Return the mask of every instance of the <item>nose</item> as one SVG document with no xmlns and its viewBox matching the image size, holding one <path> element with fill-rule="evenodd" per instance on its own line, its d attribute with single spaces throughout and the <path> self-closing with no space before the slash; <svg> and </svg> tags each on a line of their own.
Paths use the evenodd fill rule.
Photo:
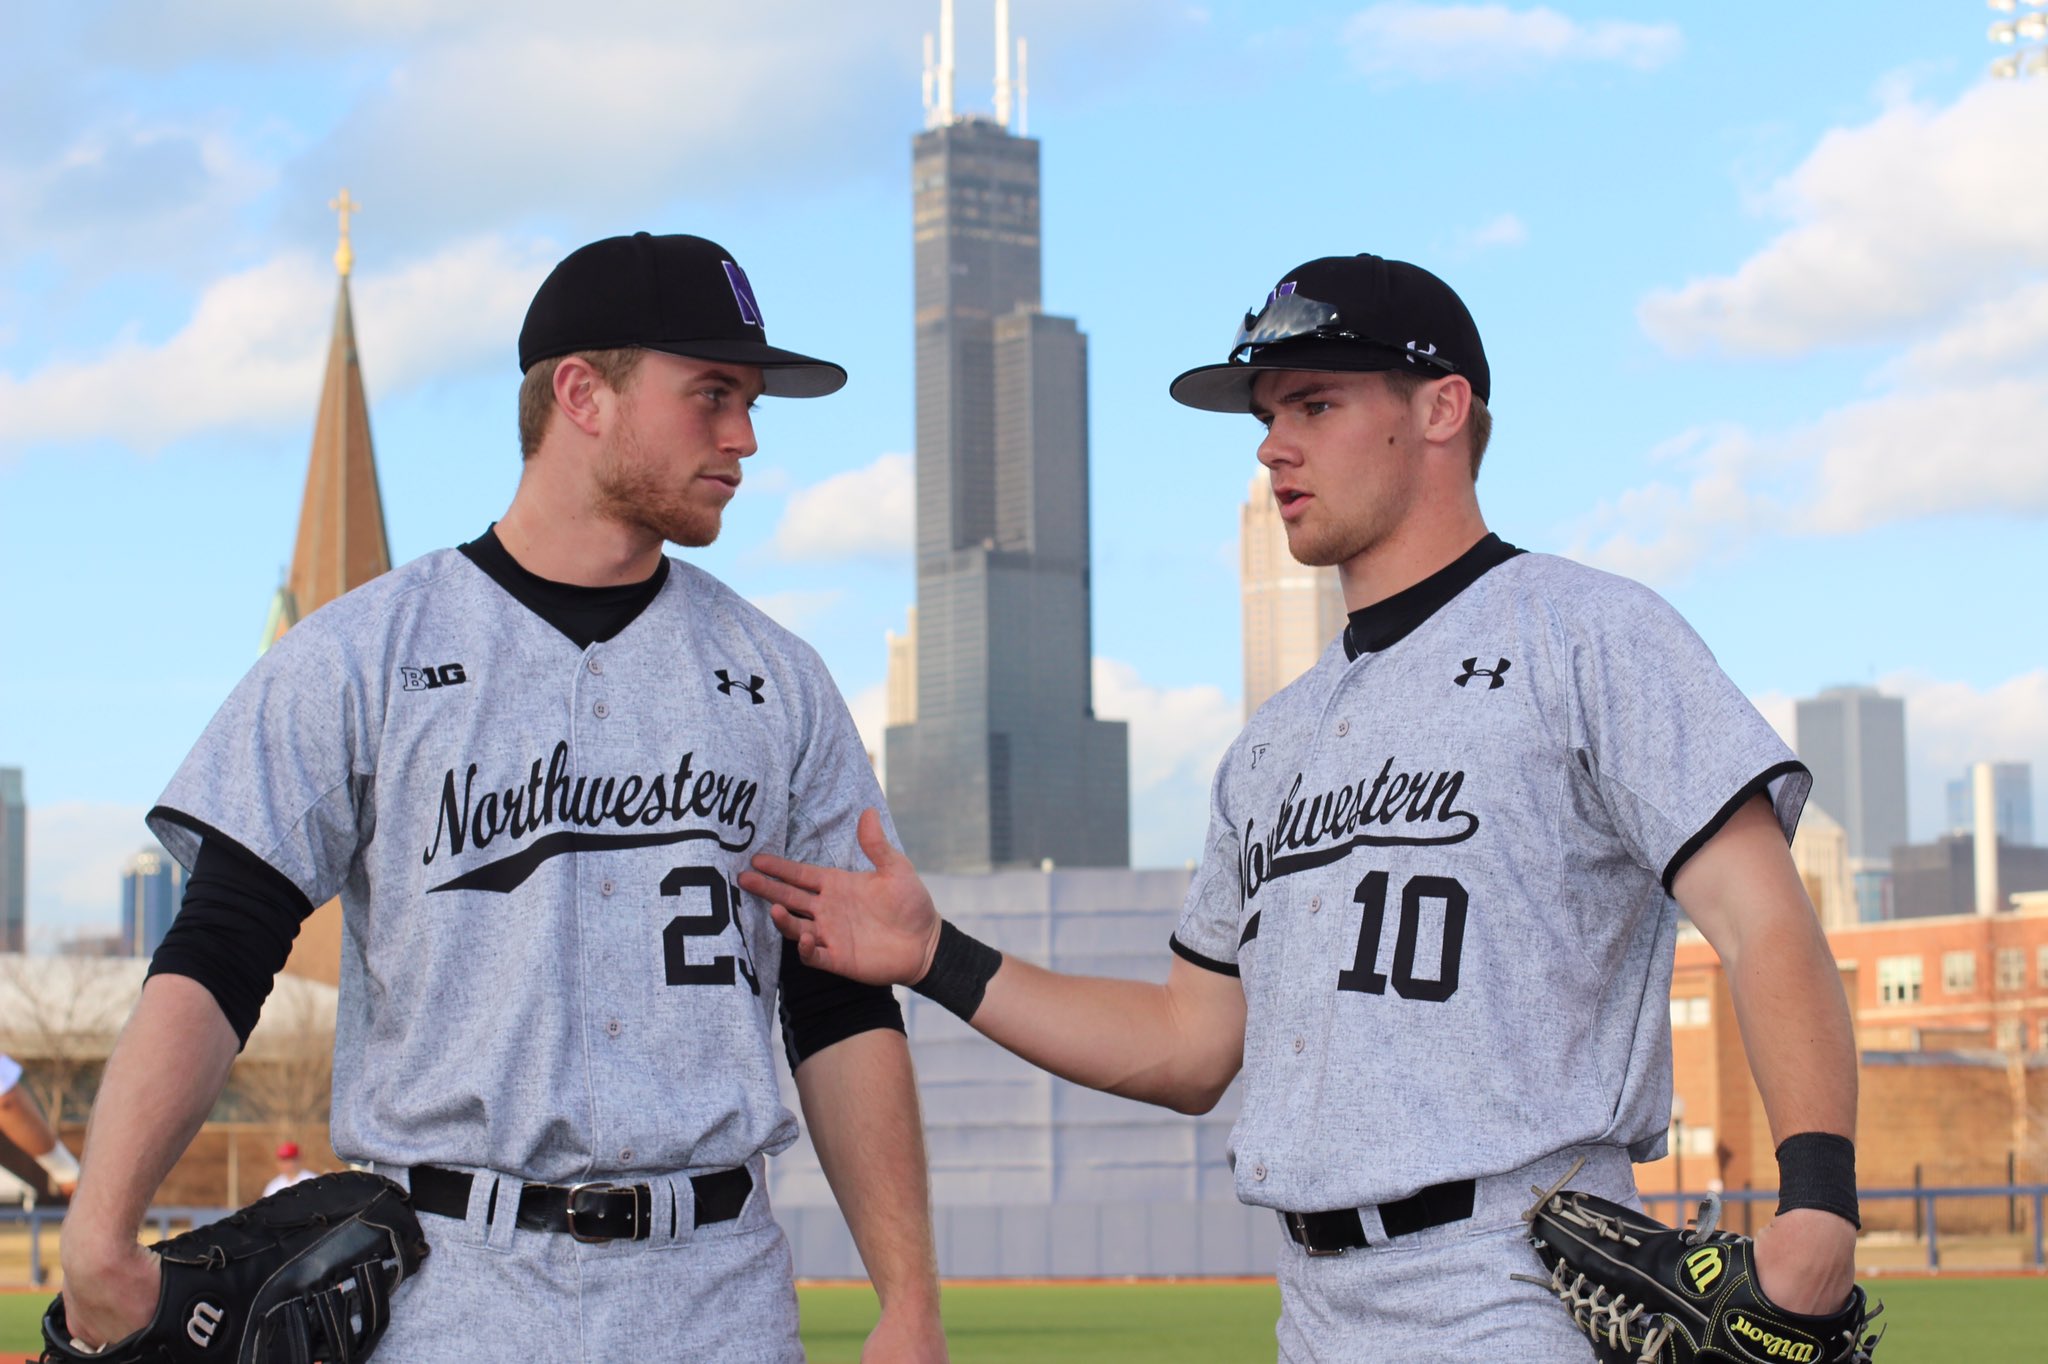
<svg viewBox="0 0 2048 1364">
<path fill-rule="evenodd" d="M 1260 463 L 1270 469 L 1278 465 L 1298 462 L 1298 453 L 1294 445 L 1283 435 L 1280 422 L 1276 421 L 1266 431 L 1257 448 L 1256 456 Z"/>
<path fill-rule="evenodd" d="M 721 429 L 721 448 L 742 459 L 757 453 L 758 444 L 750 412 L 742 406 L 730 415 L 730 419 Z"/>
</svg>

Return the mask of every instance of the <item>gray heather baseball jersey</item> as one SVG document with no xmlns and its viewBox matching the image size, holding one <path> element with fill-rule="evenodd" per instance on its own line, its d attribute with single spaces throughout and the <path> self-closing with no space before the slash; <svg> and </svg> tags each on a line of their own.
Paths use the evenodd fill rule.
<svg viewBox="0 0 2048 1364">
<path fill-rule="evenodd" d="M 1241 976 L 1248 1007 L 1242 1109 L 1230 1147 L 1242 1200 L 1283 1210 L 1310 1211 L 1385 1202 L 1438 1182 L 1513 1170 L 1562 1147 L 1595 1142 L 1625 1145 L 1637 1160 L 1662 1154 L 1671 1087 L 1668 999 L 1676 916 L 1666 877 L 1746 798 L 1767 788 L 1789 838 L 1811 779 L 1685 623 L 1648 588 L 1561 559 L 1527 553 L 1491 567 L 1391 646 L 1350 660 L 1342 642 L 1260 709 L 1227 753 L 1215 778 L 1208 846 L 1174 939 L 1184 957 Z"/>
<path fill-rule="evenodd" d="M 347 1159 L 482 1166 L 541 1180 L 732 1167 L 792 1142 L 796 1124 L 778 1098 L 771 1030 L 780 972 L 780 940 L 762 904 L 739 892 L 736 874 L 760 848 L 835 866 L 866 865 L 853 833 L 860 810 L 883 801 L 852 720 L 816 653 L 706 573 L 676 561 L 656 599 L 616 637 L 580 650 L 457 551 L 445 549 L 410 563 L 335 601 L 289 631 L 233 692 L 167 788 L 152 828 L 190 866 L 202 837 L 219 830 L 288 876 L 316 905 L 339 893 L 345 918 L 333 1109 L 334 1148 Z"/>
</svg>

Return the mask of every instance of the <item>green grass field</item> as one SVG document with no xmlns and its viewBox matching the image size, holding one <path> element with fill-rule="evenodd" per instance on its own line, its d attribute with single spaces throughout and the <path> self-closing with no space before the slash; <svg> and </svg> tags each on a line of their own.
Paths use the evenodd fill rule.
<svg viewBox="0 0 2048 1364">
<path fill-rule="evenodd" d="M 1242 1364 L 1274 1358 L 1272 1324 L 1279 1306 L 1272 1284 L 1172 1283 L 948 1287 L 945 1310 L 954 1364 L 1110 1364 Z M 1882 1319 L 1890 1325 L 1876 1364 L 2014 1364 L 2042 1358 L 2048 1315 L 2048 1278 L 1878 1279 L 1865 1284 L 1887 1306 Z M 854 1364 L 873 1317 L 873 1297 L 865 1287 L 818 1287 L 801 1290 L 804 1336 L 812 1364 Z M 38 1322 L 46 1297 L 42 1294 L 0 1293 L 0 1359 L 36 1354 L 40 1347 Z"/>
</svg>

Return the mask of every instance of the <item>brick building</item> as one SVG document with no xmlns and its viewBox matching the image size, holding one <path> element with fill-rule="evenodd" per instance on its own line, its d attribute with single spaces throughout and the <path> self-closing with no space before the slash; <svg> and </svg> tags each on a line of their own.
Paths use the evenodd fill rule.
<svg viewBox="0 0 2048 1364">
<path fill-rule="evenodd" d="M 1992 916 L 1963 915 L 1857 925 L 1829 932 L 1847 998 L 1851 1000 L 1860 1058 L 1859 1181 L 1866 1188 L 2005 1183 L 2009 1167 L 2021 1182 L 2048 1181 L 2048 896 L 2016 896 L 2016 909 Z M 1676 1096 L 1672 1158 L 1637 1170 L 1644 1192 L 1705 1189 L 1715 1179 L 1728 1189 L 1775 1188 L 1776 1170 L 1768 1124 L 1748 1069 L 1723 971 L 1710 945 L 1689 932 L 1679 942 L 1671 999 Z M 1888 1201 L 1865 1207 L 1868 1230 L 1911 1227 L 1911 1204 Z M 1958 1203 L 1956 1230 L 1967 1230 L 1972 1219 L 2003 1227 L 2007 1209 Z M 1764 1204 L 1753 1215 L 1759 1226 L 1770 1211 Z"/>
</svg>

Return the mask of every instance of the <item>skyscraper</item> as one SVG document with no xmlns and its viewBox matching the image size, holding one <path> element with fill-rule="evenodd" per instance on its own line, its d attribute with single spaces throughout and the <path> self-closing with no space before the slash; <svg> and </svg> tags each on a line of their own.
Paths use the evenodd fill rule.
<svg viewBox="0 0 2048 1364">
<path fill-rule="evenodd" d="M 122 869 L 121 955 L 152 957 L 181 907 L 185 881 L 184 868 L 159 846 L 141 849 Z"/>
<path fill-rule="evenodd" d="M 19 952 L 25 950 L 26 922 L 26 810 L 23 769 L 0 766 L 0 951 Z"/>
<path fill-rule="evenodd" d="M 1271 696 L 1307 671 L 1345 628 L 1346 614 L 1341 585 L 1335 566 L 1312 567 L 1295 560 L 1287 545 L 1285 528 L 1272 495 L 1269 472 L 1262 466 L 1252 479 L 1246 504 L 1241 510 L 1241 588 L 1243 627 L 1244 714 L 1247 719 Z"/>
<path fill-rule="evenodd" d="M 2013 845 L 2030 845 L 2034 842 L 2031 764 L 2026 763 L 1993 763 L 1992 768 L 1995 831 L 1998 838 Z M 1946 783 L 1947 831 L 1951 833 L 1969 833 L 1975 829 L 1974 783 L 1971 776 Z"/>
<path fill-rule="evenodd" d="M 928 871 L 982 871 L 1009 865 L 1122 866 L 1129 858 L 1127 727 L 1092 713 L 1086 342 L 1075 321 L 1040 312 L 1039 144 L 1008 128 L 1007 34 L 999 31 L 998 119 L 953 114 L 950 4 L 941 66 L 928 74 L 928 127 L 913 142 L 916 404 L 917 720 L 887 729 L 885 766 L 890 804 L 908 854 Z"/>
<path fill-rule="evenodd" d="M 1837 687 L 1796 702 L 1794 748 L 1813 774 L 1812 799 L 1839 821 L 1847 835 L 1852 872 L 1866 869 L 1871 864 L 1889 864 L 1892 849 L 1908 842 L 1904 704 L 1901 698 L 1883 696 L 1871 687 Z"/>
</svg>

